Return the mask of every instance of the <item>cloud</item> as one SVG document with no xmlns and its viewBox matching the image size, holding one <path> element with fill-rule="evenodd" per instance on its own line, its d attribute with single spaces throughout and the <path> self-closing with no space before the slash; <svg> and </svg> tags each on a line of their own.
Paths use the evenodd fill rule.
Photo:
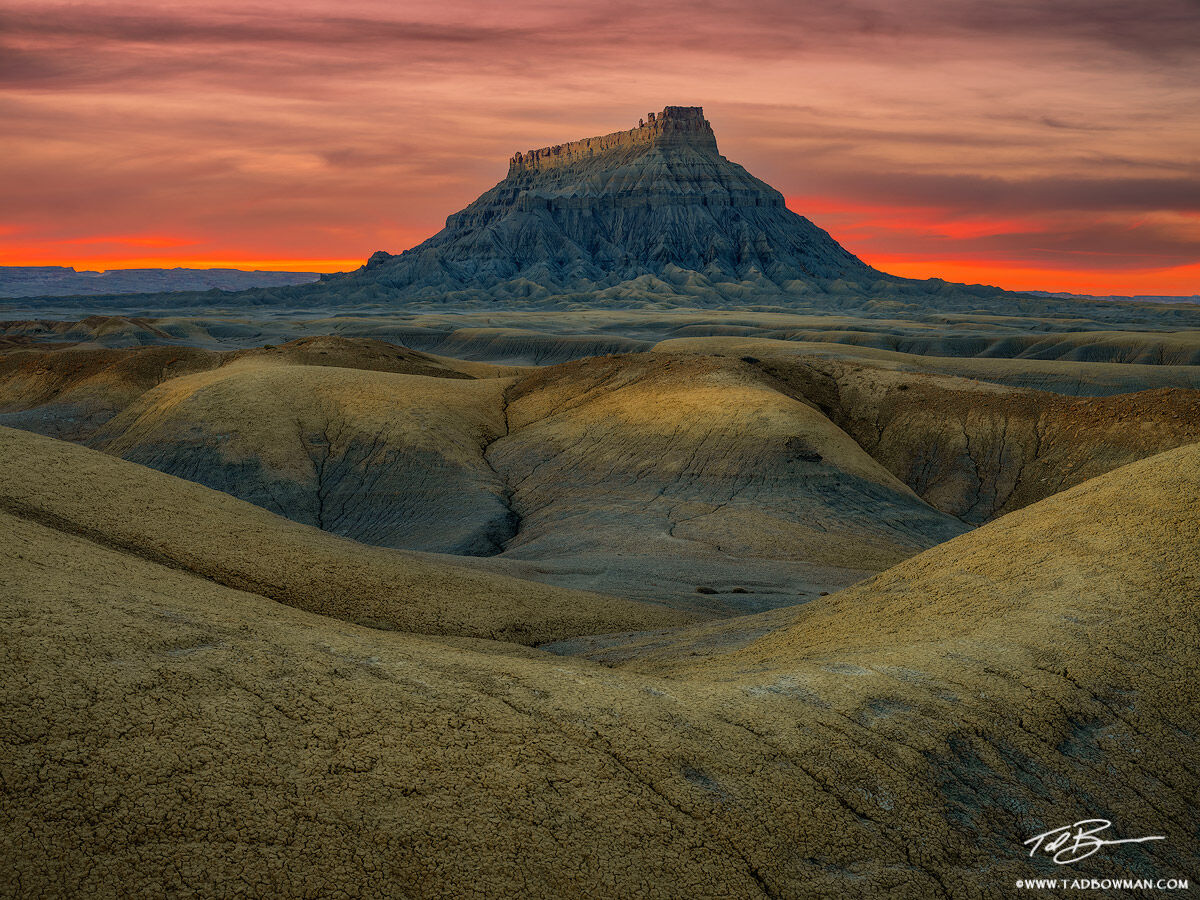
<svg viewBox="0 0 1200 900">
<path fill-rule="evenodd" d="M 893 58 L 1041 53 L 1053 47 L 1073 46 L 1080 51 L 1127 52 L 1158 60 L 1194 59 L 1193 49 L 1200 44 L 1200 15 L 1193 0 L 1153 0 L 1135 5 L 1115 0 L 1070 0 L 982 3 L 972 0 L 919 0 L 901 5 L 888 2 L 835 4 L 781 0 L 700 3 L 666 0 L 656 4 L 618 2 L 602 7 L 583 3 L 541 4 L 533 2 L 506 4 L 503 15 L 490 14 L 489 4 L 446 4 L 442 20 L 405 16 L 405 8 L 350 2 L 331 15 L 328 4 L 315 9 L 281 3 L 254 7 L 216 3 L 199 8 L 110 3 L 0 5 L 0 35 L 11 52 L 23 53 L 21 62 L 4 66 L 10 78 L 46 76 L 66 67 L 29 64 L 81 44 L 99 55 L 115 49 L 140 51 L 171 72 L 187 67 L 189 57 L 199 65 L 214 48 L 225 58 L 254 47 L 263 52 L 314 51 L 324 58 L 367 52 L 363 65 L 377 63 L 387 53 L 393 66 L 406 68 L 433 61 L 541 71 L 584 56 L 599 64 L 684 54 L 728 57 L 791 58 L 799 54 L 821 58 L 868 51 Z M 176 51 L 165 55 L 153 53 L 156 47 Z"/>
<path fill-rule="evenodd" d="M 1154 217 L 1200 211 L 1200 122 L 1194 86 L 1200 78 L 1200 18 L 1195 0 L 1157 0 L 1135 5 L 1113 0 L 945 0 L 818 2 L 811 0 L 662 0 L 658 3 L 519 0 L 506 4 L 445 0 L 436 5 L 357 0 L 261 0 L 252 6 L 219 0 L 191 3 L 0 0 L 1 225 L 43 244 L 95 234 L 184 233 L 200 253 L 292 253 L 298 258 L 357 258 L 380 246 L 402 250 L 501 177 L 511 151 L 622 128 L 667 103 L 703 104 L 716 125 L 723 152 L 791 195 L 830 197 L 829 221 L 874 251 L 926 255 L 951 252 L 1056 265 L 1093 249 L 1096 268 L 1192 258 L 1192 232 Z M 990 234 L 946 228 L 949 222 L 1004 221 L 1013 227 Z M 874 207 L 894 210 L 884 225 Z"/>
<path fill-rule="evenodd" d="M 822 185 L 827 189 L 831 186 L 846 198 L 968 210 L 987 210 L 990 214 L 1039 213 L 1062 211 L 1140 211 L 1155 210 L 1200 211 L 1200 170 L 1190 177 L 1131 177 L 1085 178 L 1065 176 L 1048 176 L 1018 179 L 961 174 L 841 172 L 823 176 Z"/>
</svg>

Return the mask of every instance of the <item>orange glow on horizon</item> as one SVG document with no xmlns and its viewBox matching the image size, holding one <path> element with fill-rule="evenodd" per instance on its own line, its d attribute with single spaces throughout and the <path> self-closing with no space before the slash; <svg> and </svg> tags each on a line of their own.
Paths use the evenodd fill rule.
<svg viewBox="0 0 1200 900">
<path fill-rule="evenodd" d="M 1160 270 L 1140 271 L 1100 271 L 1035 268 L 1014 264 L 1008 265 L 986 260 L 919 260 L 902 257 L 873 256 L 866 262 L 893 275 L 918 279 L 939 278 L 950 282 L 991 285 L 1014 291 L 1032 290 L 1096 295 L 1133 296 L 1139 295 L 1190 296 L 1200 295 L 1200 264 Z"/>
<path fill-rule="evenodd" d="M 937 278 L 952 282 L 992 285 L 1011 290 L 1063 291 L 1077 294 L 1200 296 L 1200 264 L 1160 268 L 1120 268 L 1088 269 L 1031 265 L 1018 259 L 989 259 L 956 254 L 971 247 L 955 243 L 1007 233 L 1045 233 L 1046 223 L 1033 218 L 961 217 L 949 209 L 859 202 L 826 195 L 789 196 L 788 207 L 813 219 L 869 264 L 893 275 L 918 279 Z M 201 236 L 130 234 L 77 238 L 57 244 L 42 243 L 0 247 L 0 266 L 73 266 L 78 272 L 144 268 L 231 269 L 327 273 L 348 272 L 363 266 L 370 251 L 356 257 L 329 257 L 241 254 L 227 245 L 211 254 L 143 255 L 146 249 L 200 247 L 209 242 Z M 942 242 L 944 254 L 889 252 L 897 241 Z M 390 236 L 406 245 L 387 247 L 394 254 L 419 243 L 426 236 L 413 229 L 398 229 Z M 338 243 L 374 247 L 385 242 L 366 234 L 349 236 Z M 22 229 L 0 225 L 0 234 L 17 234 Z M 273 237 L 274 250 L 281 250 L 279 236 Z"/>
<path fill-rule="evenodd" d="M 1118 296 L 1149 295 L 1174 296 L 1200 296 L 1200 264 L 1158 268 L 1114 268 L 1092 269 L 1033 265 L 1018 259 L 988 259 L 969 256 L 970 240 L 1010 234 L 1031 235 L 1053 233 L 1055 226 L 1040 218 L 993 217 L 985 215 L 966 217 L 948 208 L 867 203 L 830 196 L 807 195 L 787 197 L 787 208 L 811 218 L 870 265 L 891 274 L 917 279 L 938 278 L 950 282 L 991 285 L 1014 291 L 1032 290 Z M 899 240 L 930 239 L 943 242 L 943 256 L 935 251 L 907 254 L 890 250 Z"/>
<path fill-rule="evenodd" d="M 915 258 L 901 255 L 859 254 L 865 262 L 890 274 L 915 279 L 939 278 L 950 282 L 991 285 L 1014 291 L 1035 290 L 1085 294 L 1130 296 L 1137 295 L 1190 296 L 1200 295 L 1200 264 L 1159 270 L 1070 270 L 1032 267 L 989 260 Z M 142 257 L 56 258 L 49 256 L 9 258 L 0 251 L 0 266 L 72 266 L 79 271 L 102 271 L 145 268 L 227 269 L 327 273 L 350 272 L 365 264 L 365 257 L 348 259 L 207 258 Z"/>
<path fill-rule="evenodd" d="M 149 257 L 134 258 L 122 257 L 83 258 L 79 257 L 57 258 L 44 256 L 9 258 L 0 251 L 0 266 L 52 266 L 73 267 L 78 271 L 107 271 L 129 269 L 169 269 L 174 268 L 197 269 L 225 269 L 325 273 L 347 272 L 365 265 L 366 257 L 351 259 L 319 259 L 197 258 Z"/>
</svg>

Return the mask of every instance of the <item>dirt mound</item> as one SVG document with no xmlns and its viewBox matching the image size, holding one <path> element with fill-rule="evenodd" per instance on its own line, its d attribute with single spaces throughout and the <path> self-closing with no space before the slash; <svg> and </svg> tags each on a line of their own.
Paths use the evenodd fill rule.
<svg viewBox="0 0 1200 900">
<path fill-rule="evenodd" d="M 620 629 L 633 622 L 677 623 L 689 617 L 654 606 L 568 591 L 456 566 L 452 559 L 404 553 L 365 546 L 293 523 L 222 493 L 75 445 L 12 429 L 0 429 L 0 507 L 15 515 L 112 550 L 328 616 L 379 627 L 432 634 L 465 635 L 534 644 L 582 632 Z"/>
<path fill-rule="evenodd" d="M 449 378 L 279 363 L 251 357 L 200 375 L 173 380 L 144 395 L 94 436 L 92 447 L 228 493 L 300 522 L 381 546 L 478 555 L 495 553 L 512 530 L 502 482 L 483 458 L 484 447 L 505 432 L 501 397 L 510 380 Z"/>
<path fill-rule="evenodd" d="M 738 360 L 641 354 L 586 360 L 542 370 L 517 381 L 506 395 L 507 434 L 489 446 L 488 461 L 505 476 L 511 507 L 520 520 L 520 531 L 505 544 L 505 558 L 535 560 L 572 578 L 594 577 L 594 585 L 620 585 L 619 593 L 645 597 L 692 592 L 744 610 L 791 603 L 843 585 L 962 532 L 962 524 L 924 504 L 816 409 L 779 392 L 755 367 Z"/>
<path fill-rule="evenodd" d="M 1200 440 L 1200 390 L 1161 389 L 1101 397 L 1065 397 L 1054 393 L 1001 387 L 952 377 L 910 374 L 836 360 L 764 359 L 755 364 L 796 395 L 814 403 L 866 451 L 934 507 L 976 525 L 1043 499 L 1081 482 L 1147 456 Z"/>
<path fill-rule="evenodd" d="M 298 339 L 281 345 L 234 351 L 219 351 L 173 346 L 137 346 L 121 349 L 70 344 L 32 343 L 33 337 L 25 334 L 10 338 L 21 346 L 0 347 L 0 423 L 70 440 L 85 441 L 114 416 L 147 391 L 169 379 L 246 361 L 287 365 L 327 366 L 458 379 L 500 377 L 522 370 L 439 357 L 373 339 L 326 336 Z M 51 323 L 8 323 L 40 334 L 49 332 Z M 93 317 L 95 328 L 113 330 L 108 317 Z M 91 319 L 80 323 L 55 323 L 78 329 Z"/>
<path fill-rule="evenodd" d="M 1016 878 L 1063 876 L 1047 855 L 1030 856 L 1025 838 L 1092 816 L 1111 819 L 1114 839 L 1164 834 L 1166 840 L 1109 847 L 1071 867 L 1074 878 L 1188 877 L 1199 851 L 1194 826 L 1197 693 L 1191 685 L 1197 650 L 1200 447 L 1190 446 L 1117 470 L 925 553 L 858 588 L 766 617 L 775 630 L 741 652 L 682 646 L 653 672 L 607 668 L 497 644 L 451 642 L 336 623 L 17 515 L 5 514 L 0 541 L 2 670 L 5 882 L 16 893 L 158 896 L 204 885 L 214 893 L 398 895 L 750 897 L 832 896 L 979 897 L 1009 894 Z M 80 501 L 55 495 L 100 483 L 89 522 L 109 509 L 122 540 L 161 553 L 187 532 L 173 492 L 153 497 L 170 479 L 44 439 L 21 435 L 20 460 L 46 460 L 46 479 L 25 489 L 24 503 L 54 510 Z M 140 474 L 118 484 L 79 472 L 81 459 Z M 222 548 L 247 543 L 254 530 L 221 534 Z M 334 539 L 257 514 L 315 542 Z M 310 557 L 304 577 L 329 571 Z"/>
<path fill-rule="evenodd" d="M 207 370 L 220 364 L 221 354 L 197 349 L 156 346 L 125 350 L 103 349 L 45 349 L 40 345 L 35 348 L 0 354 L 0 423 L 70 440 L 84 440 L 114 415 L 146 391 L 171 378 Z"/>
</svg>

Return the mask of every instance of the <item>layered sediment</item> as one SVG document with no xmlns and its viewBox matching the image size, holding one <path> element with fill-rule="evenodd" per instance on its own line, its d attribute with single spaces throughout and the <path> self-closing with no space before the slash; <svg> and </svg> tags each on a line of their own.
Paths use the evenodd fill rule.
<svg viewBox="0 0 1200 900">
<path fill-rule="evenodd" d="M 660 113 L 651 112 L 633 129 L 517 153 L 510 160 L 509 176 L 528 171 L 544 171 L 609 152 L 631 148 L 680 144 L 702 145 L 708 142 L 713 153 L 717 151 L 715 134 L 701 107 L 668 106 Z"/>
<path fill-rule="evenodd" d="M 593 293 L 597 299 L 636 301 L 659 295 L 718 299 L 746 293 L 777 295 L 839 278 L 869 283 L 885 276 L 864 264 L 811 222 L 787 209 L 783 195 L 719 153 L 714 133 L 701 108 L 668 106 L 660 113 L 650 113 L 636 128 L 514 154 L 506 178 L 447 221 L 445 230 L 400 256 L 376 254 L 364 269 L 350 277 L 379 286 L 400 298 L 496 299 L 541 298 L 564 294 Z"/>
</svg>

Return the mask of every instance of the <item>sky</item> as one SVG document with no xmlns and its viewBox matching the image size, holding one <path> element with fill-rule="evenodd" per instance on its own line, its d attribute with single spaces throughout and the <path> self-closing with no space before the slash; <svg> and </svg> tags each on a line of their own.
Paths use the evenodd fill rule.
<svg viewBox="0 0 1200 900">
<path fill-rule="evenodd" d="M 950 0 L 627 2 L 478 2 L 146 0 L 0 0 L 0 265 L 67 265 L 90 269 L 185 265 L 330 271 L 357 268 L 373 250 L 402 251 L 442 228 L 445 218 L 504 177 L 512 152 L 632 127 L 644 113 L 670 105 L 703 105 L 725 155 L 783 192 L 790 208 L 817 223 L 865 261 L 893 274 L 1033 289 L 1105 294 L 1200 294 L 1200 0 Z"/>
</svg>

